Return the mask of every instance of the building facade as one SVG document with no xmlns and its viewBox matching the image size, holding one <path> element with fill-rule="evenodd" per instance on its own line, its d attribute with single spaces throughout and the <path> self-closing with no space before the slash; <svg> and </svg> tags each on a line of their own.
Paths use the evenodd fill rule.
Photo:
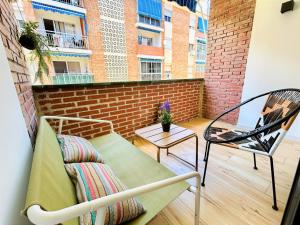
<svg viewBox="0 0 300 225">
<path fill-rule="evenodd" d="M 30 0 L 26 0 L 15 6 L 16 16 L 22 26 L 23 21 L 37 21 L 39 25 L 39 31 L 45 38 L 49 47 L 51 58 L 49 62 L 50 75 L 46 82 L 56 84 L 125 81 L 191 78 L 202 77 L 204 73 L 206 53 L 206 40 L 207 22 L 206 15 L 197 10 L 196 1 L 188 1 L 190 5 L 183 5 L 181 1 L 152 0 Z M 31 63 L 31 68 L 34 74 L 35 64 Z"/>
</svg>

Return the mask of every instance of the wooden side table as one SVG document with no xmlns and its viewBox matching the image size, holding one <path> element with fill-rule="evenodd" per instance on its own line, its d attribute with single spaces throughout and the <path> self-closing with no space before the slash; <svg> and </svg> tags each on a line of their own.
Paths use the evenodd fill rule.
<svg viewBox="0 0 300 225">
<path fill-rule="evenodd" d="M 157 161 L 160 162 L 160 150 L 162 149 L 166 149 L 167 151 L 167 155 L 171 155 L 180 160 L 190 165 L 197 171 L 198 171 L 198 137 L 196 133 L 191 130 L 172 124 L 169 132 L 163 132 L 161 124 L 156 124 L 143 128 L 139 129 L 135 131 L 135 135 L 151 143 L 157 147 Z M 196 157 L 195 164 L 193 164 L 184 159 L 170 152 L 169 153 L 169 148 L 178 144 L 193 137 L 197 138 L 196 139 L 196 151 L 195 153 Z M 134 145 L 134 140 L 133 138 L 132 142 Z"/>
</svg>

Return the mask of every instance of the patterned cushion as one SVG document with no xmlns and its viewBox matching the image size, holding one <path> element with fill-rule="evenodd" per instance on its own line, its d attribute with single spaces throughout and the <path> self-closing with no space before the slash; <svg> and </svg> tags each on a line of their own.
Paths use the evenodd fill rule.
<svg viewBox="0 0 300 225">
<path fill-rule="evenodd" d="M 104 163 L 104 161 L 101 155 L 91 143 L 87 140 L 83 138 L 75 136 L 67 135 L 57 135 L 57 138 L 59 142 L 63 155 L 64 160 L 66 163 L 79 162 L 97 162 Z"/>
<path fill-rule="evenodd" d="M 97 198 L 102 197 L 126 190 L 126 186 L 116 177 L 108 165 L 97 163 L 74 163 L 72 164 L 66 164 L 65 168 L 75 184 L 76 188 L 77 196 L 79 202 L 90 201 Z M 115 203 L 114 205 L 108 206 L 106 210 L 105 225 L 116 225 L 133 219 L 142 214 L 144 211 L 142 204 L 138 202 L 135 198 L 130 198 L 130 199 Z M 94 225 L 96 218 L 96 212 L 91 212 L 80 217 L 80 225 Z"/>
</svg>

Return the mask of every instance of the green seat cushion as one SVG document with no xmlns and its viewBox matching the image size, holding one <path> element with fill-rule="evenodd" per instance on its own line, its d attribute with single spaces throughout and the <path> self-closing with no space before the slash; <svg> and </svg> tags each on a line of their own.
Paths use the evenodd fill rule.
<svg viewBox="0 0 300 225">
<path fill-rule="evenodd" d="M 101 149 L 101 153 L 105 161 L 112 169 L 118 178 L 129 188 L 137 187 L 143 185 L 175 176 L 176 175 L 162 165 L 158 163 L 152 158 L 138 149 L 125 139 L 115 133 L 107 135 L 92 139 L 90 141 L 97 149 Z M 147 223 L 165 207 L 187 189 L 190 185 L 185 182 L 181 182 L 165 188 L 152 192 L 138 196 L 139 201 L 142 203 L 146 211 L 147 212 L 136 219 L 126 224 L 135 225 L 142 225 Z"/>
<path fill-rule="evenodd" d="M 26 200 L 26 204 L 24 212 L 31 206 L 36 204 L 41 206 L 44 210 L 50 211 L 57 210 L 77 204 L 75 188 L 64 167 L 64 163 L 60 147 L 56 137 L 56 134 L 46 120 L 42 118 L 40 121 L 36 142 L 32 164 Z M 75 225 L 79 224 L 79 219 L 77 218 L 64 223 L 66 225 Z"/>
</svg>

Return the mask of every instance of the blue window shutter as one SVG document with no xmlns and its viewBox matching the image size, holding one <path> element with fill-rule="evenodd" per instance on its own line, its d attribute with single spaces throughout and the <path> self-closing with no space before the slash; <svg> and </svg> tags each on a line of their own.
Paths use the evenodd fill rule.
<svg viewBox="0 0 300 225">
<path fill-rule="evenodd" d="M 162 20 L 162 4 L 161 0 L 138 0 L 138 14 L 142 15 L 158 20 Z"/>
<path fill-rule="evenodd" d="M 205 18 L 204 20 L 204 24 L 203 25 L 203 21 L 201 17 L 198 17 L 198 30 L 203 33 L 208 31 L 208 22 Z"/>
</svg>

